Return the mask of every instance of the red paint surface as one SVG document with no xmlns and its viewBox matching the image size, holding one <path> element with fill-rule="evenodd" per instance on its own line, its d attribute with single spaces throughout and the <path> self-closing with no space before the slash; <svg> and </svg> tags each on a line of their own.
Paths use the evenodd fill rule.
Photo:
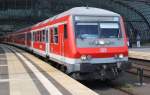
<svg viewBox="0 0 150 95">
<path fill-rule="evenodd" d="M 45 51 L 45 46 L 47 45 L 43 42 L 40 42 L 36 41 L 38 42 L 33 42 L 33 48 L 43 51 Z"/>
</svg>

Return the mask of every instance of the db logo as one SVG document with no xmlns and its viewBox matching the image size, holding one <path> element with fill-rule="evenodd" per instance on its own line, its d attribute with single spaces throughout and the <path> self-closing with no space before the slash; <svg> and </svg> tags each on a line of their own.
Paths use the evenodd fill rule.
<svg viewBox="0 0 150 95">
<path fill-rule="evenodd" d="M 100 52 L 104 52 L 103 53 L 107 52 L 107 48 L 100 48 Z"/>
</svg>

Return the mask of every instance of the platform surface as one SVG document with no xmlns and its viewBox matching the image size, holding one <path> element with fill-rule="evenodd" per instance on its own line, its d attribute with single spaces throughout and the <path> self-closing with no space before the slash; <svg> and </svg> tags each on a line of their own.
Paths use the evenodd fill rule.
<svg viewBox="0 0 150 95">
<path fill-rule="evenodd" d="M 129 50 L 129 58 L 135 58 L 145 60 L 150 60 L 150 48 L 132 48 L 130 49 Z"/>
<path fill-rule="evenodd" d="M 143 52 L 147 52 L 148 53 L 149 52 L 150 54 L 150 48 L 131 48 L 128 50 L 132 51 Z"/>
<path fill-rule="evenodd" d="M 61 72 L 45 62 L 38 58 L 22 50 L 12 47 L 6 45 L 0 44 L 0 95 L 98 95 L 98 94 L 81 84 L 75 80 L 71 78 L 67 75 Z"/>
</svg>

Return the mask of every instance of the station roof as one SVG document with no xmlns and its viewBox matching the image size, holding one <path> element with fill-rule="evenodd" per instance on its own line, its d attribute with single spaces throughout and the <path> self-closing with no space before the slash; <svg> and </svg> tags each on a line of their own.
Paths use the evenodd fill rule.
<svg viewBox="0 0 150 95">
<path fill-rule="evenodd" d="M 29 26 L 34 24 L 38 22 L 46 19 L 52 16 L 60 13 L 74 7 L 86 6 L 93 7 L 101 8 L 109 10 L 117 13 L 122 15 L 126 24 L 127 34 L 130 36 L 138 34 L 136 33 L 141 33 L 142 36 L 146 36 L 142 38 L 145 40 L 149 40 L 150 38 L 150 1 L 148 0 L 0 0 L 0 33 L 4 33 L 14 31 L 23 27 Z M 131 38 L 135 39 L 135 36 Z"/>
</svg>

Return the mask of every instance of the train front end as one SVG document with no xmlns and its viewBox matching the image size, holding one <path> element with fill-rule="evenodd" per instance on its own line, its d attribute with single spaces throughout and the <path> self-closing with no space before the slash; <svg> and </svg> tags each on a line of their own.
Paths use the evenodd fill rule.
<svg viewBox="0 0 150 95">
<path fill-rule="evenodd" d="M 122 16 L 76 16 L 72 19 L 74 19 L 74 32 L 75 38 L 76 51 L 74 54 L 75 59 L 75 63 L 72 69 L 73 71 L 77 71 L 79 73 L 77 74 L 73 75 L 77 77 L 77 75 L 84 79 L 114 79 L 118 77 L 123 70 L 127 67 L 128 63 L 127 64 L 128 58 L 128 49 L 127 44 L 125 31 L 123 21 L 121 17 Z"/>
</svg>

